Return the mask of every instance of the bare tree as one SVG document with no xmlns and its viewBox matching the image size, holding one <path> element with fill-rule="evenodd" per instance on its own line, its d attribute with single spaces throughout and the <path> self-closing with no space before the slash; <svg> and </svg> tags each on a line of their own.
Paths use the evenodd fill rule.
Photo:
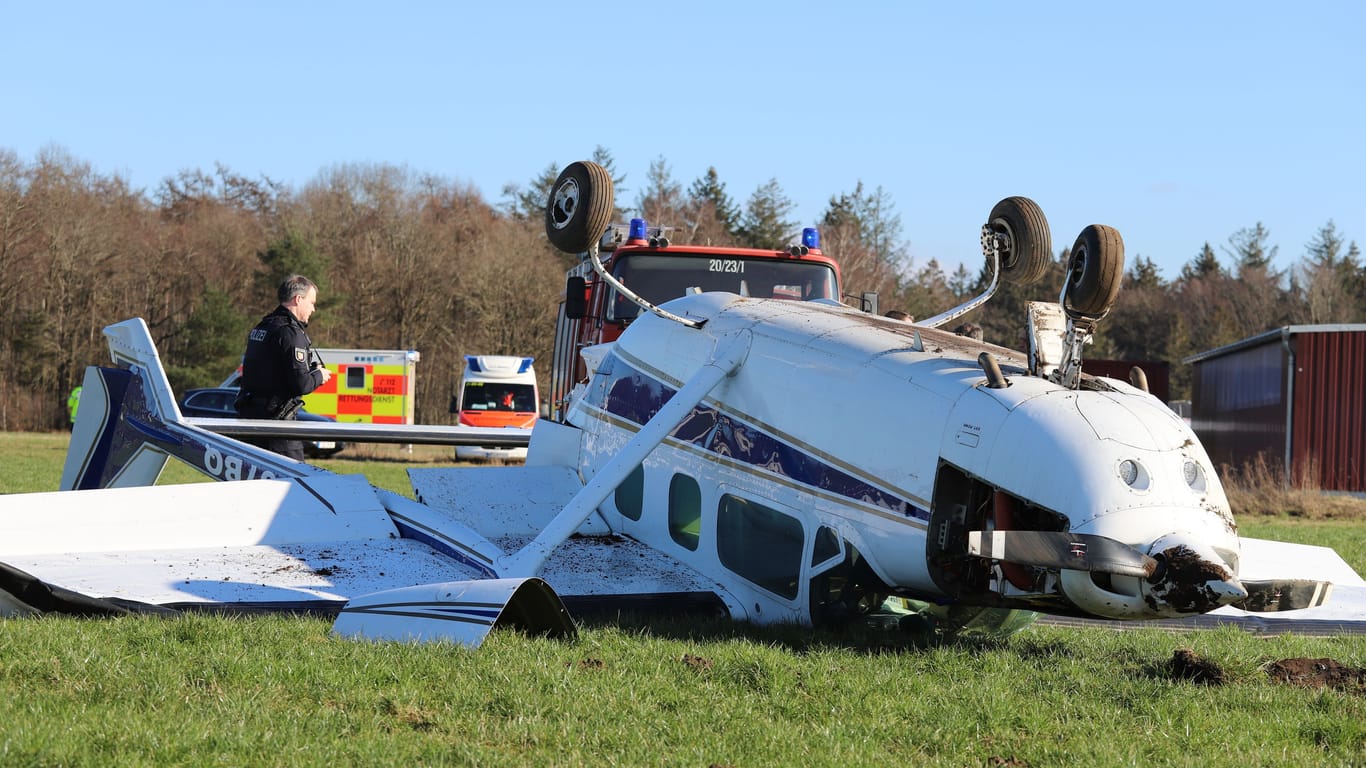
<svg viewBox="0 0 1366 768">
<path fill-rule="evenodd" d="M 647 176 L 646 188 L 637 199 L 636 208 L 647 221 L 655 225 L 664 226 L 676 226 L 685 220 L 685 203 L 681 186 L 673 180 L 670 169 L 662 156 L 651 162 Z"/>
</svg>

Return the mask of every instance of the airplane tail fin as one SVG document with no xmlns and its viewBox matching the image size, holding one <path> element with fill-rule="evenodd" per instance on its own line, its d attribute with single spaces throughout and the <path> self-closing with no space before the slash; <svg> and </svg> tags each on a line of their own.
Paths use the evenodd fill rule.
<svg viewBox="0 0 1366 768">
<path fill-rule="evenodd" d="M 116 368 L 88 367 L 82 384 L 82 398 L 74 425 L 60 487 L 63 491 L 110 486 L 111 472 L 122 477 L 121 485 L 152 485 L 163 468 L 167 457 L 165 453 L 139 451 L 131 467 L 113 467 L 111 462 L 129 438 L 129 427 L 134 423 L 145 428 L 153 428 L 161 422 L 180 423 L 182 418 L 146 323 L 139 317 L 108 326 L 104 330 Z M 125 419 L 125 410 L 136 413 L 136 423 Z"/>
<path fill-rule="evenodd" d="M 116 368 L 87 367 L 60 488 L 66 490 L 154 485 L 170 457 L 174 456 L 214 478 L 227 480 L 301 476 L 310 473 L 307 467 L 270 452 L 187 424 L 181 414 L 149 330 L 140 317 L 107 326 L 104 330 Z"/>
</svg>

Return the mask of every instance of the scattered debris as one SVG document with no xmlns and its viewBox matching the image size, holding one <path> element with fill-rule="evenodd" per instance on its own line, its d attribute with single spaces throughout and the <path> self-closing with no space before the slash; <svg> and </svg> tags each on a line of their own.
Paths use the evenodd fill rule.
<svg viewBox="0 0 1366 768">
<path fill-rule="evenodd" d="M 1276 661 L 1267 666 L 1267 673 L 1273 681 L 1304 687 L 1317 688 L 1329 687 L 1340 691 L 1360 693 L 1366 693 L 1366 668 L 1354 668 L 1345 666 L 1331 658 L 1290 658 Z"/>
<path fill-rule="evenodd" d="M 709 659 L 691 654 L 684 654 L 682 658 L 683 663 L 696 671 L 703 672 L 708 671 L 713 667 L 713 662 Z"/>
<path fill-rule="evenodd" d="M 1221 685 L 1226 682 L 1223 670 L 1217 663 L 1202 657 L 1189 648 L 1180 648 L 1175 650 L 1168 666 L 1169 678 L 1176 680 L 1182 680 L 1207 685 Z"/>
</svg>

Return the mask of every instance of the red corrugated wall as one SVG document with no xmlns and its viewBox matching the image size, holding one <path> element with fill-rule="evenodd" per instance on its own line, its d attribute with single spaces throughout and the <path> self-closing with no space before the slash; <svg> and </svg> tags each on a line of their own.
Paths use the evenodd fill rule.
<svg viewBox="0 0 1366 768">
<path fill-rule="evenodd" d="M 1297 333 L 1292 337 L 1295 357 L 1291 456 L 1296 477 L 1309 477 L 1325 490 L 1366 492 L 1366 333 L 1356 332 Z"/>
<path fill-rule="evenodd" d="M 1142 369 L 1146 376 L 1150 394 L 1165 403 L 1169 400 L 1170 364 L 1164 361 L 1131 361 L 1095 359 L 1083 359 L 1083 371 L 1091 375 L 1108 377 L 1129 383 L 1130 368 L 1137 366 Z"/>
</svg>

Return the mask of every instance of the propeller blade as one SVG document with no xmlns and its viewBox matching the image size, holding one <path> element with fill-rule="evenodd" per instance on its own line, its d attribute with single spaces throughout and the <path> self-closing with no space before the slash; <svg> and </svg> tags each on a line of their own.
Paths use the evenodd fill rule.
<svg viewBox="0 0 1366 768">
<path fill-rule="evenodd" d="M 979 557 L 1038 567 L 1100 572 L 1145 578 L 1152 575 L 1157 564 L 1155 560 L 1130 546 L 1116 540 L 1096 535 L 1075 533 L 1020 530 L 999 530 L 995 531 L 971 531 L 968 535 L 968 553 Z"/>
<path fill-rule="evenodd" d="M 1248 597 L 1231 605 L 1237 608 L 1251 612 L 1274 612 L 1317 607 L 1328 603 L 1333 588 L 1331 582 L 1306 579 L 1283 579 L 1279 580 L 1241 581 L 1242 585 L 1248 593 Z"/>
</svg>

